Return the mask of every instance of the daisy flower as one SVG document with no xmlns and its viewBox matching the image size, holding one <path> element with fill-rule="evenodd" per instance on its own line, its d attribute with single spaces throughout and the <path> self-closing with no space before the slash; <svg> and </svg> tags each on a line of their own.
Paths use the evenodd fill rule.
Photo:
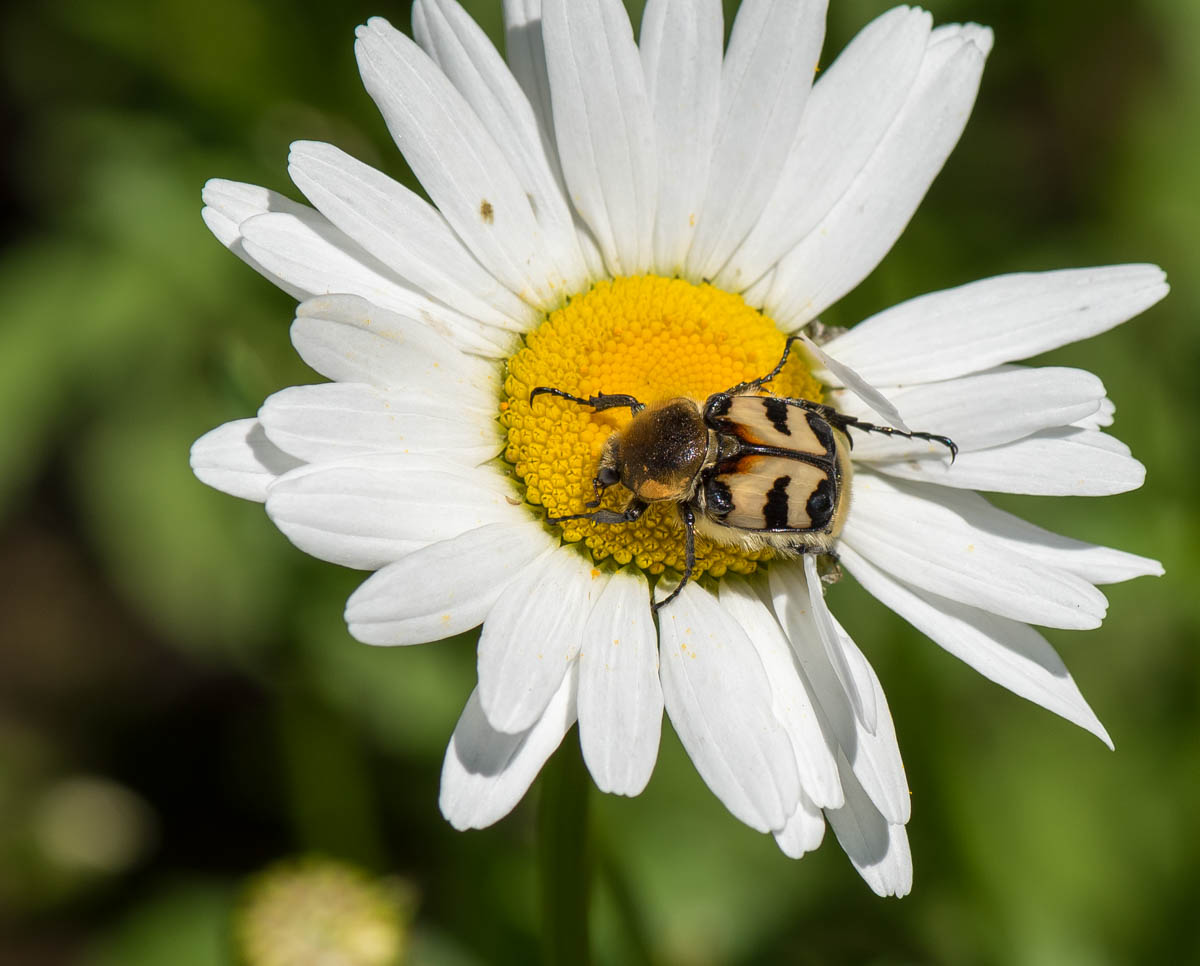
<svg viewBox="0 0 1200 966">
<path fill-rule="evenodd" d="M 301 302 L 290 335 L 299 355 L 328 382 L 284 389 L 249 417 L 205 434 L 191 451 L 196 476 L 216 489 L 259 502 L 292 543 L 320 559 L 373 572 L 347 602 L 349 631 L 367 644 L 402 645 L 439 640 L 479 627 L 478 682 L 450 740 L 442 775 L 441 810 L 456 828 L 485 827 L 509 813 L 576 721 L 586 766 L 602 791 L 634 796 L 646 786 L 656 758 L 664 709 L 704 781 L 734 815 L 798 857 L 821 843 L 827 821 L 858 872 L 880 895 L 910 890 L 909 793 L 885 693 L 864 654 L 829 611 L 815 558 L 697 537 L 693 577 L 667 607 L 651 609 L 681 582 L 686 546 L 676 501 L 656 502 L 629 524 L 550 519 L 584 512 L 607 438 L 630 422 L 630 408 L 599 409 L 531 391 L 544 385 L 584 399 L 602 393 L 698 400 L 772 371 L 791 332 L 815 336 L 760 393 L 821 402 L 852 418 L 935 432 L 957 443 L 956 461 L 936 442 L 854 431 L 844 487 L 850 505 L 835 549 L 842 567 L 882 603 L 985 676 L 1110 741 L 1058 656 L 1036 627 L 1096 628 L 1107 605 L 1098 585 L 1161 572 L 1158 562 L 1055 535 L 996 508 L 976 491 L 1099 496 L 1140 487 L 1145 470 L 1105 429 L 1114 413 L 1100 380 L 1085 371 L 1013 362 L 1107 330 L 1155 304 L 1168 290 L 1158 267 L 1135 265 L 1001 276 L 908 300 L 839 333 L 821 330 L 817 318 L 872 271 L 899 236 L 960 135 L 973 104 L 993 35 L 978 24 L 933 26 L 927 11 L 899 6 L 870 23 L 819 73 L 826 11 L 823 0 L 744 0 L 725 47 L 720 0 L 648 0 L 637 41 L 620 0 L 507 0 L 504 58 L 454 0 L 416 0 L 412 40 L 379 18 L 357 29 L 356 53 L 364 84 L 432 203 L 327 143 L 294 143 L 288 171 L 312 208 L 255 186 L 214 179 L 204 190 L 206 224 L 235 253 Z M 631 494 L 613 485 L 602 506 L 620 511 Z"/>
</svg>

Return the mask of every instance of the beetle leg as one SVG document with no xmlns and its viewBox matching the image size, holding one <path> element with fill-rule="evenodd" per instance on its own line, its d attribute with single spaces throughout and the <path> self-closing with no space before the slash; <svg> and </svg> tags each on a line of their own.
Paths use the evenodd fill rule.
<svg viewBox="0 0 1200 966">
<path fill-rule="evenodd" d="M 685 568 L 681 581 L 667 597 L 662 600 L 652 604 L 651 611 L 656 612 L 662 607 L 675 599 L 691 578 L 695 564 L 695 521 L 694 512 L 691 506 L 687 504 L 679 504 L 679 510 L 685 526 L 686 535 L 685 542 Z"/>
<path fill-rule="evenodd" d="M 849 428 L 912 439 L 920 439 L 941 444 L 950 450 L 952 464 L 955 460 L 958 453 L 958 446 L 949 437 L 917 431 L 909 432 L 865 422 L 844 414 L 830 406 L 802 399 L 786 399 L 787 404 L 815 413 L 823 418 L 836 428 L 844 432 Z M 853 446 L 853 439 L 847 432 L 847 437 Z"/>
<path fill-rule="evenodd" d="M 609 487 L 620 482 L 619 474 L 610 467 L 602 466 L 592 481 L 594 490 L 593 499 L 584 504 L 586 508 L 594 508 L 600 505 L 602 493 Z"/>
<path fill-rule="evenodd" d="M 573 514 L 555 517 L 546 516 L 547 522 L 556 524 L 575 519 L 584 519 L 603 524 L 618 524 L 634 522 L 640 518 L 648 505 L 644 501 L 636 499 L 628 504 L 623 511 L 616 511 L 603 509 L 585 513 Z"/>
<path fill-rule="evenodd" d="M 592 406 L 597 412 L 612 408 L 628 407 L 634 415 L 645 409 L 645 405 L 631 395 L 625 394 L 612 394 L 602 393 L 587 398 L 583 398 L 552 387 L 543 386 L 534 388 L 530 393 L 529 400 L 531 404 L 535 396 L 542 394 L 548 394 L 584 405 Z"/>
<path fill-rule="evenodd" d="M 825 551 L 817 560 L 819 576 L 822 584 L 828 586 L 839 582 L 842 577 L 842 570 L 839 556 L 835 550 L 831 549 Z"/>
<path fill-rule="evenodd" d="M 800 339 L 800 335 L 796 334 L 787 337 L 781 358 L 774 368 L 766 375 L 737 385 L 726 391 L 726 395 L 736 395 L 743 394 L 751 390 L 760 388 L 775 378 L 783 369 L 789 357 L 792 344 Z"/>
</svg>

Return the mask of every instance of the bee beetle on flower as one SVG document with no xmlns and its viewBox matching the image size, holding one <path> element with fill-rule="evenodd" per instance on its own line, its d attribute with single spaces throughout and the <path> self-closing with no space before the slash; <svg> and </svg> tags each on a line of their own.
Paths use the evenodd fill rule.
<svg viewBox="0 0 1200 966">
<path fill-rule="evenodd" d="M 595 412 L 628 406 L 634 417 L 628 426 L 607 439 L 587 507 L 598 507 L 603 490 L 620 483 L 634 495 L 620 512 L 605 509 L 547 518 L 554 525 L 578 518 L 609 525 L 636 522 L 651 502 L 676 502 L 685 532 L 685 566 L 680 582 L 670 594 L 653 605 L 654 611 L 675 599 L 691 577 L 695 564 L 695 536 L 697 528 L 713 541 L 755 549 L 769 547 L 788 557 L 806 553 L 832 555 L 849 506 L 851 471 L 849 429 L 937 442 L 948 448 L 952 462 L 958 447 L 947 437 L 871 424 L 810 400 L 751 394 L 765 387 L 785 367 L 793 343 L 802 336 L 788 337 L 781 359 L 770 373 L 710 396 L 701 406 L 687 398 L 669 399 L 649 407 L 630 395 L 603 393 L 584 399 L 553 387 L 534 387 L 529 399 L 545 393 L 592 407 Z"/>
<path fill-rule="evenodd" d="M 364 83 L 429 200 L 328 143 L 293 143 L 288 172 L 312 207 L 252 185 L 214 179 L 204 188 L 205 221 L 225 246 L 301 301 L 290 335 L 299 354 L 326 382 L 276 392 L 254 416 L 214 429 L 193 445 L 192 468 L 206 484 L 264 504 L 273 522 L 305 552 L 372 573 L 347 601 L 350 634 L 368 644 L 410 646 L 478 629 L 477 679 L 443 759 L 440 808 L 455 828 L 486 827 L 511 812 L 575 724 L 583 759 L 602 791 L 633 796 L 645 789 L 657 759 L 664 711 L 704 781 L 731 813 L 797 858 L 820 845 L 828 826 L 873 891 L 901 896 L 911 889 L 910 792 L 884 691 L 867 657 L 833 615 L 817 561 L 829 553 L 871 595 L 986 677 L 1110 741 L 1041 628 L 1096 628 L 1108 607 L 1099 585 L 1163 571 L 1157 561 L 1048 532 L 992 505 L 983 492 L 1102 496 L 1140 487 L 1145 470 L 1107 430 L 1115 410 L 1101 381 L 1080 369 L 1018 364 L 1043 352 L 1102 333 L 1147 309 L 1168 292 L 1160 268 L 1134 265 L 1009 274 L 930 293 L 881 310 L 816 345 L 819 317 L 871 274 L 903 231 L 965 127 L 994 38 L 977 23 L 934 25 L 928 11 L 901 5 L 870 22 L 840 53 L 824 52 L 825 0 L 742 0 L 727 43 L 721 0 L 648 0 L 637 37 L 620 0 L 504 0 L 504 54 L 454 0 L 416 0 L 411 39 L 378 17 L 358 28 L 355 49 Z"/>
</svg>

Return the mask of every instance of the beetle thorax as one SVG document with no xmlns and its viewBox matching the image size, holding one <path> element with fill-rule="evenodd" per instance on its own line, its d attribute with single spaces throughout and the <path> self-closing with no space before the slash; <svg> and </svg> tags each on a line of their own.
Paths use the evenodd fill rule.
<svg viewBox="0 0 1200 966">
<path fill-rule="evenodd" d="M 611 437 L 606 447 L 606 462 L 610 462 L 619 473 L 623 484 L 638 497 L 649 502 L 687 499 L 693 491 L 696 479 L 704 465 L 709 445 L 709 431 L 696 404 L 689 399 L 677 398 L 653 406 L 636 415 L 624 431 Z"/>
</svg>

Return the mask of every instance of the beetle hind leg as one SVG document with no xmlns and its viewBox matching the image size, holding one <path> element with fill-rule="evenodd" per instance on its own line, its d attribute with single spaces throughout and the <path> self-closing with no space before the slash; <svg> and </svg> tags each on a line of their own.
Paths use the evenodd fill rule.
<svg viewBox="0 0 1200 966">
<path fill-rule="evenodd" d="M 850 428 L 892 436 L 913 439 L 919 439 L 937 443 L 949 449 L 952 464 L 959 453 L 957 444 L 949 437 L 920 431 L 904 431 L 887 426 L 872 424 L 847 415 L 828 405 L 800 399 L 788 399 L 787 404 L 819 415 L 831 425 L 843 432 Z M 847 432 L 847 438 L 853 447 L 853 438 Z"/>
<path fill-rule="evenodd" d="M 917 431 L 904 431 L 889 427 L 868 423 L 840 413 L 835 410 L 830 409 L 829 414 L 824 414 L 829 422 L 844 431 L 848 428 L 853 428 L 868 432 L 911 439 L 919 439 L 940 444 L 949 449 L 952 465 L 958 454 L 958 446 L 953 440 L 946 436 Z"/>
<path fill-rule="evenodd" d="M 667 597 L 651 605 L 652 612 L 657 613 L 659 609 L 674 600 L 691 578 L 695 567 L 695 514 L 691 507 L 686 504 L 680 504 L 680 514 L 684 523 L 686 535 L 685 542 L 685 570 L 679 583 Z"/>
<path fill-rule="evenodd" d="M 828 549 L 817 558 L 817 570 L 821 583 L 825 586 L 830 586 L 839 582 L 843 576 L 843 572 L 840 562 L 840 557 L 834 549 Z"/>
</svg>

